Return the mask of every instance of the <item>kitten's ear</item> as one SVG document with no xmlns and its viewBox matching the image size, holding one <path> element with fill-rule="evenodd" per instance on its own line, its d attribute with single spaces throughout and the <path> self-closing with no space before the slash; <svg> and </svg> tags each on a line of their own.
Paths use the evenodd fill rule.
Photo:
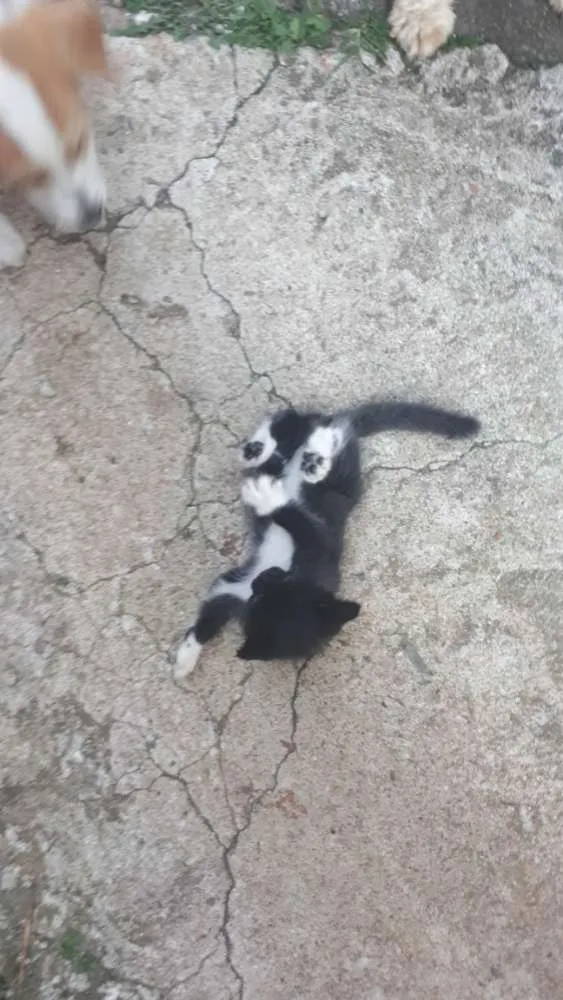
<svg viewBox="0 0 563 1000">
<path fill-rule="evenodd" d="M 334 620 L 338 622 L 341 628 L 347 622 L 355 619 L 358 615 L 362 606 L 355 601 L 341 600 L 337 600 L 334 605 L 333 612 Z"/>
<path fill-rule="evenodd" d="M 247 638 L 243 644 L 238 650 L 236 655 L 239 659 L 247 661 L 259 658 L 259 651 L 256 647 L 251 638 Z"/>
<path fill-rule="evenodd" d="M 264 593 L 271 585 L 282 581 L 287 575 L 285 571 L 278 567 L 273 567 L 264 571 L 255 578 L 252 584 L 252 591 L 254 595 L 259 595 Z"/>
</svg>

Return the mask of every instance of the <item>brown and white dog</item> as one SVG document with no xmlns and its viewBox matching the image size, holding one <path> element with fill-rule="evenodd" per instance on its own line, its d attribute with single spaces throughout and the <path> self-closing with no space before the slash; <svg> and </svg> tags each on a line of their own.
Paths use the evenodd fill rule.
<svg viewBox="0 0 563 1000">
<path fill-rule="evenodd" d="M 98 163 L 91 124 L 80 90 L 81 79 L 89 74 L 109 76 L 101 22 L 97 12 L 86 0 L 57 0 L 45 4 L 25 6 L 26 0 L 16 0 L 20 10 L 6 10 L 6 0 L 0 0 L 0 159 L 0 188 L 20 190 L 33 207 L 59 231 L 74 232 L 93 227 L 103 216 L 106 193 L 104 179 Z M 24 251 L 23 242 L 6 218 L 0 215 L 0 265 L 19 263 Z"/>
<path fill-rule="evenodd" d="M 432 55 L 443 45 L 453 32 L 455 20 L 454 5 L 453 0 L 394 0 L 389 19 L 391 33 L 410 58 L 426 58 Z M 550 5 L 557 13 L 563 13 L 563 0 L 549 0 Z"/>
</svg>

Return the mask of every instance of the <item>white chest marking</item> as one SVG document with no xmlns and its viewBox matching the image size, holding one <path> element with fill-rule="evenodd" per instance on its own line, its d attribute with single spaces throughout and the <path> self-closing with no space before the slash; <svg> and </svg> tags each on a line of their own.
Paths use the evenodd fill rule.
<svg viewBox="0 0 563 1000">
<path fill-rule="evenodd" d="M 290 569 L 294 552 L 294 543 L 289 533 L 279 525 L 271 524 L 266 530 L 262 542 L 257 551 L 255 560 L 246 578 L 237 582 L 230 582 L 221 580 L 211 589 L 210 598 L 224 594 L 231 594 L 245 602 L 249 600 L 252 594 L 252 582 L 264 571 L 271 568 L 278 567 L 286 571 Z"/>
</svg>

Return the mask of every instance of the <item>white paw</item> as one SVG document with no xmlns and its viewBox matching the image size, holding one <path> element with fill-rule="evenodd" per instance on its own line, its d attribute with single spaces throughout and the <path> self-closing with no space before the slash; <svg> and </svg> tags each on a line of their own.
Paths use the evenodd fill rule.
<svg viewBox="0 0 563 1000">
<path fill-rule="evenodd" d="M 311 484 L 315 484 L 327 478 L 332 467 L 333 461 L 343 445 L 343 429 L 336 426 L 317 427 L 305 444 L 301 465 L 301 470 L 305 481 Z"/>
<path fill-rule="evenodd" d="M 24 261 L 26 252 L 26 246 L 22 238 L 6 217 L 0 214 L 0 269 L 10 267 L 21 267 Z"/>
<path fill-rule="evenodd" d="M 551 7 L 558 13 L 563 13 L 563 0 L 549 0 Z"/>
<path fill-rule="evenodd" d="M 451 0 L 395 0 L 389 19 L 391 34 L 411 59 L 420 58 L 427 58 L 435 53 L 445 42 L 453 31 L 455 20 Z"/>
<path fill-rule="evenodd" d="M 176 661 L 173 670 L 174 676 L 176 680 L 182 680 L 191 674 L 196 666 L 203 646 L 198 642 L 193 632 L 189 632 L 178 648 L 176 656 Z"/>
<path fill-rule="evenodd" d="M 287 504 L 287 496 L 282 480 L 266 475 L 261 475 L 256 477 L 247 477 L 243 483 L 241 493 L 243 503 L 253 509 L 259 517 L 264 517 L 269 515 L 275 510 Z"/>
</svg>

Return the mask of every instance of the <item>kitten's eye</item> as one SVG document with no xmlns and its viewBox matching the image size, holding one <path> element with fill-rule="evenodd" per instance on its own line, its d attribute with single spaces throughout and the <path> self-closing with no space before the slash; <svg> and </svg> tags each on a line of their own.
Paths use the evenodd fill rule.
<svg viewBox="0 0 563 1000">
<path fill-rule="evenodd" d="M 248 462 L 259 458 L 262 453 L 264 447 L 262 442 L 256 441 L 250 441 L 245 444 L 243 448 L 243 459 Z"/>
</svg>

